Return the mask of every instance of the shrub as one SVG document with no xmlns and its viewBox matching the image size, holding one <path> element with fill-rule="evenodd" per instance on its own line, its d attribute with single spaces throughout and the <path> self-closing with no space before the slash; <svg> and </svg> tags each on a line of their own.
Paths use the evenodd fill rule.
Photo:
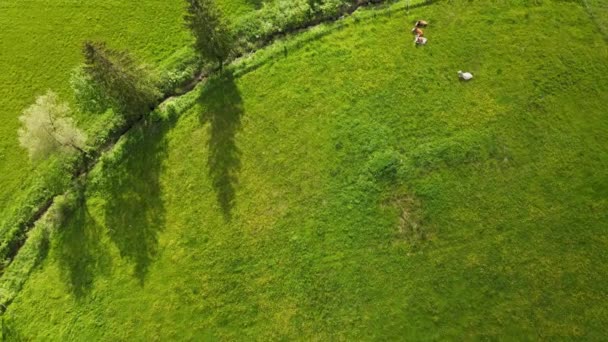
<svg viewBox="0 0 608 342">
<path fill-rule="evenodd" d="M 323 15 L 328 16 L 335 16 L 339 14 L 345 7 L 349 2 L 350 1 L 340 0 L 323 0 L 319 6 L 319 10 Z"/>
<path fill-rule="evenodd" d="M 300 28 L 312 23 L 317 20 L 338 15 L 347 6 L 353 2 L 349 0 L 278 0 L 274 2 L 265 3 L 261 9 L 242 18 L 236 25 L 235 30 L 240 40 L 239 45 L 242 50 L 250 50 L 252 46 L 266 41 L 276 34 Z"/>
<path fill-rule="evenodd" d="M 85 72 L 82 66 L 81 66 L 74 69 L 71 74 L 70 83 L 78 108 L 81 112 L 92 113 L 102 113 L 106 111 L 111 101 L 103 91 L 103 89 L 95 83 L 91 76 Z"/>
<path fill-rule="evenodd" d="M 193 63 L 189 65 L 186 65 L 182 68 L 178 69 L 165 71 L 161 76 L 160 87 L 163 93 L 167 94 L 175 90 L 182 85 L 193 78 L 198 69 L 197 64 Z"/>
</svg>

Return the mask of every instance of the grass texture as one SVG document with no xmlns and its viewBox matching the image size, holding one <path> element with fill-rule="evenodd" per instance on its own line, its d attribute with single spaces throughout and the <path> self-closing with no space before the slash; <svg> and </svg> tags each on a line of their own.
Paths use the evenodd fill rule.
<svg viewBox="0 0 608 342">
<path fill-rule="evenodd" d="M 606 308 L 608 181 L 607 113 L 608 89 L 608 49 L 603 36 L 583 5 L 571 2 L 513 3 L 489 1 L 450 1 L 404 12 L 402 2 L 386 10 L 366 10 L 333 25 L 325 25 L 276 44 L 232 66 L 227 72 L 156 112 L 155 119 L 126 136 L 90 176 L 83 203 L 60 229 L 52 234 L 48 253 L 3 318 L 5 337 L 38 340 L 197 340 L 460 339 L 512 337 L 516 339 L 580 338 L 602 339 L 608 319 Z M 430 21 L 427 46 L 415 48 L 410 24 L 420 18 Z M 458 82 L 457 70 L 471 71 L 476 78 L 468 83 Z"/>
</svg>

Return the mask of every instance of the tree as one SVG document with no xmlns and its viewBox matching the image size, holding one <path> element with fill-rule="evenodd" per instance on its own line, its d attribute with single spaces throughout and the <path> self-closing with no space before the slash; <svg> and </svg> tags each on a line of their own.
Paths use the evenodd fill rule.
<svg viewBox="0 0 608 342">
<path fill-rule="evenodd" d="M 51 154 L 59 152 L 67 153 L 75 151 L 86 154 L 84 149 L 86 140 L 85 134 L 76 127 L 70 115 L 72 113 L 67 103 L 60 103 L 58 96 L 53 91 L 48 91 L 45 95 L 39 96 L 34 104 L 27 108 L 19 118 L 23 126 L 18 130 L 20 145 L 28 150 L 30 158 L 34 161 L 48 158 Z"/>
<path fill-rule="evenodd" d="M 84 113 L 103 113 L 108 109 L 113 101 L 108 97 L 100 86 L 93 81 L 92 77 L 86 73 L 82 64 L 73 70 L 70 76 L 70 83 L 78 110 Z"/>
<path fill-rule="evenodd" d="M 110 49 L 104 43 L 87 41 L 84 45 L 83 51 L 85 62 L 82 70 L 85 86 L 87 82 L 93 83 L 89 90 L 94 89 L 100 93 L 93 100 L 105 100 L 105 106 L 112 108 L 129 119 L 136 118 L 148 112 L 154 105 L 161 95 L 150 72 L 144 67 L 137 64 L 127 52 Z"/>
<path fill-rule="evenodd" d="M 234 37 L 227 22 L 215 4 L 213 0 L 186 0 L 188 4 L 187 13 L 184 18 L 186 25 L 192 32 L 195 38 L 195 48 L 202 57 L 208 60 L 214 60 L 218 62 L 221 70 L 225 61 L 229 56 L 232 51 L 234 43 Z"/>
</svg>

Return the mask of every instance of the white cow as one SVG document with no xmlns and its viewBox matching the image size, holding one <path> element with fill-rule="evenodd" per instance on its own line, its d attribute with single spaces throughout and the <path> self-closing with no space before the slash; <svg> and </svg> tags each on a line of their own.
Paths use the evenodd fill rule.
<svg viewBox="0 0 608 342">
<path fill-rule="evenodd" d="M 414 41 L 415 44 L 420 45 L 426 45 L 427 41 L 427 38 L 423 37 L 419 35 L 416 35 L 416 37 Z"/>
<path fill-rule="evenodd" d="M 467 72 L 458 71 L 459 78 L 466 81 L 470 80 L 474 77 L 473 76 L 471 73 Z"/>
</svg>

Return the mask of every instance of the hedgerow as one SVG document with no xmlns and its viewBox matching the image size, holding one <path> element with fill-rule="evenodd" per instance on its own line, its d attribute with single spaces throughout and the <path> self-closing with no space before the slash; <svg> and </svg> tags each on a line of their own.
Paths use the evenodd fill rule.
<svg viewBox="0 0 608 342">
<path fill-rule="evenodd" d="M 347 7 L 352 5 L 357 1 L 351 0 L 277 0 L 279 1 L 268 3 L 264 3 L 263 7 L 258 11 L 245 16 L 234 25 L 234 29 L 239 39 L 239 44 L 240 52 L 245 52 L 269 40 L 274 35 L 287 32 L 304 27 L 322 19 L 337 16 Z"/>
</svg>

